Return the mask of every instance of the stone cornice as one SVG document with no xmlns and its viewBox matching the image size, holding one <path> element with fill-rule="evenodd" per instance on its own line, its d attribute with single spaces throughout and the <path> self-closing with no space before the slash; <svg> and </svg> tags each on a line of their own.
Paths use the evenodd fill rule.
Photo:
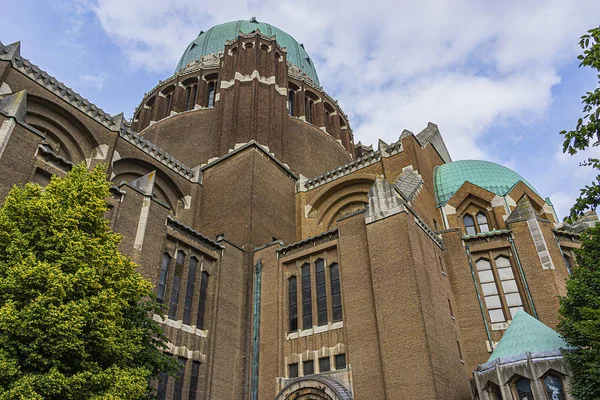
<svg viewBox="0 0 600 400">
<path fill-rule="evenodd" d="M 284 255 L 290 251 L 301 248 L 303 248 L 309 245 L 313 245 L 317 242 L 323 240 L 327 241 L 335 239 L 338 237 L 338 228 L 333 229 L 322 233 L 302 240 L 277 249 L 277 252 Z"/>
<path fill-rule="evenodd" d="M 169 216 L 167 218 L 167 225 L 175 230 L 188 235 L 201 242 L 207 245 L 215 250 L 219 251 L 225 247 L 203 235 L 190 227 L 187 226 L 176 220 L 173 217 Z"/>
</svg>

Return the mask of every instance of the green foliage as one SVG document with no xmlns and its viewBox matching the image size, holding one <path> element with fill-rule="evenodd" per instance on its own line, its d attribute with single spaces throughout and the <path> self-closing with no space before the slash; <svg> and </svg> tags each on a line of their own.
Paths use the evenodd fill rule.
<svg viewBox="0 0 600 400">
<path fill-rule="evenodd" d="M 588 229 L 581 236 L 582 246 L 577 255 L 578 266 L 574 270 L 573 274 L 567 282 L 567 296 L 561 299 L 559 331 L 569 344 L 579 348 L 577 351 L 565 353 L 565 357 L 572 372 L 571 381 L 571 392 L 577 400 L 585 400 L 600 399 L 600 280 L 600 223 L 594 227 Z"/>
<path fill-rule="evenodd" d="M 117 250 L 121 237 L 112 231 L 104 215 L 107 210 L 106 199 L 110 194 L 104 168 L 98 166 L 90 174 L 84 165 L 78 165 L 64 179 L 54 177 L 45 190 L 33 183 L 21 188 L 13 188 L 0 211 L 0 399 L 146 399 L 150 392 L 148 381 L 162 372 L 174 374 L 177 368 L 177 361 L 161 352 L 166 340 L 159 325 L 149 315 L 161 309 L 153 300 L 151 284 L 135 271 L 136 265 Z"/>
<path fill-rule="evenodd" d="M 583 117 L 578 119 L 576 129 L 569 131 L 562 131 L 561 134 L 565 136 L 563 144 L 563 152 L 573 155 L 580 151 L 600 145 L 600 86 L 592 92 L 588 92 L 582 97 L 583 109 Z M 577 57 L 581 61 L 580 66 L 589 67 L 600 72 L 600 27 L 590 30 L 581 37 L 579 44 L 584 52 Z M 600 204 L 600 174 L 595 180 L 580 191 L 580 195 L 571 210 L 570 219 L 575 219 L 580 216 L 589 208 L 596 209 Z M 600 169 L 600 160 L 591 158 L 581 166 L 590 166 L 596 169 Z M 600 73 L 598 78 L 600 84 Z"/>
</svg>

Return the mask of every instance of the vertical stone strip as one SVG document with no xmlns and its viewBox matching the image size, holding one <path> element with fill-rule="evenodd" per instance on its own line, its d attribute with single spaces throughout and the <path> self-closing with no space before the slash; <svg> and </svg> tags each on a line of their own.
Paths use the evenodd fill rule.
<svg viewBox="0 0 600 400">
<path fill-rule="evenodd" d="M 143 250 L 142 249 L 146 229 L 148 221 L 149 210 L 150 208 L 151 198 L 145 197 L 142 204 L 135 240 L 134 245 L 134 249 L 139 251 Z"/>
<path fill-rule="evenodd" d="M 251 400 L 258 400 L 258 383 L 260 339 L 260 311 L 262 267 L 262 260 L 258 260 L 255 266 L 255 280 L 253 308 L 253 324 L 252 347 L 252 366 L 251 389 Z"/>
</svg>

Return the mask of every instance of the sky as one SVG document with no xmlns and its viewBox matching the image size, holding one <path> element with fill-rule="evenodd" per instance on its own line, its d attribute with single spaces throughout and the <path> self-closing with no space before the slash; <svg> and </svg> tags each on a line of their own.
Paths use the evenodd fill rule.
<svg viewBox="0 0 600 400">
<path fill-rule="evenodd" d="M 581 95 L 597 87 L 599 81 L 593 71 L 578 66 L 578 39 L 587 30 L 600 24 L 600 8 L 596 0 L 506 0 L 499 2 L 470 0 L 370 1 L 282 0 L 251 1 L 243 0 L 195 1 L 170 0 L 21 0 L 3 2 L 0 18 L 0 41 L 5 44 L 21 40 L 21 54 L 113 116 L 123 111 L 129 118 L 145 93 L 172 74 L 187 45 L 201 32 L 218 23 L 253 17 L 286 31 L 303 44 L 315 63 L 323 89 L 337 100 L 349 117 L 356 143 L 376 144 L 379 138 L 389 143 L 397 141 L 404 128 L 418 134 L 431 121 L 438 125 L 453 159 L 486 159 L 506 166 L 520 173 L 544 196 L 550 196 L 560 219 L 566 215 L 582 187 L 591 182 L 596 175 L 592 169 L 578 166 L 587 157 L 600 157 L 599 147 L 574 156 L 563 155 L 560 131 L 573 129 L 581 113 Z"/>
</svg>

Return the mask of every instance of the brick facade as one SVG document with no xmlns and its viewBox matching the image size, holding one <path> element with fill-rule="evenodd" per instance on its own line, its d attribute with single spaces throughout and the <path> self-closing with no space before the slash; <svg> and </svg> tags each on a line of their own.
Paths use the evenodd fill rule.
<svg viewBox="0 0 600 400">
<path fill-rule="evenodd" d="M 63 175 L 76 163 L 106 164 L 113 187 L 108 217 L 114 230 L 123 235 L 121 250 L 140 265 L 139 272 L 164 292 L 165 315 L 154 315 L 169 339 L 169 351 L 185 365 L 182 382 L 157 383 L 167 398 L 192 398 L 190 391 L 196 386 L 196 399 L 470 399 L 469 377 L 478 364 L 483 364 L 511 321 L 509 305 L 503 303 L 504 322 L 491 322 L 476 265 L 478 259 L 508 258 L 524 309 L 553 328 L 557 323 L 558 296 L 564 295 L 568 271 L 563 257 L 573 260 L 573 250 L 579 246 L 577 235 L 559 225 L 549 204 L 521 181 L 502 197 L 466 181 L 445 205 L 437 204 L 434 169 L 451 161 L 437 126 L 431 123 L 418 135 L 405 130 L 394 144 L 379 142 L 375 149 L 355 144 L 346 115 L 323 89 L 294 69 L 274 39 L 255 31 L 227 43 L 222 53 L 189 67 L 162 82 L 145 95 L 129 124 L 121 116 L 110 116 L 21 56 L 19 43 L 0 46 L 0 198 L 4 198 L 12 186 L 32 181 L 45 185 L 52 174 Z M 490 232 L 467 233 L 462 218 L 482 212 L 486 215 Z M 552 264 L 544 264 L 532 235 L 538 226 Z M 297 323 L 290 322 L 296 301 Z M 296 293 L 289 294 L 293 278 L 296 282 Z"/>
</svg>

